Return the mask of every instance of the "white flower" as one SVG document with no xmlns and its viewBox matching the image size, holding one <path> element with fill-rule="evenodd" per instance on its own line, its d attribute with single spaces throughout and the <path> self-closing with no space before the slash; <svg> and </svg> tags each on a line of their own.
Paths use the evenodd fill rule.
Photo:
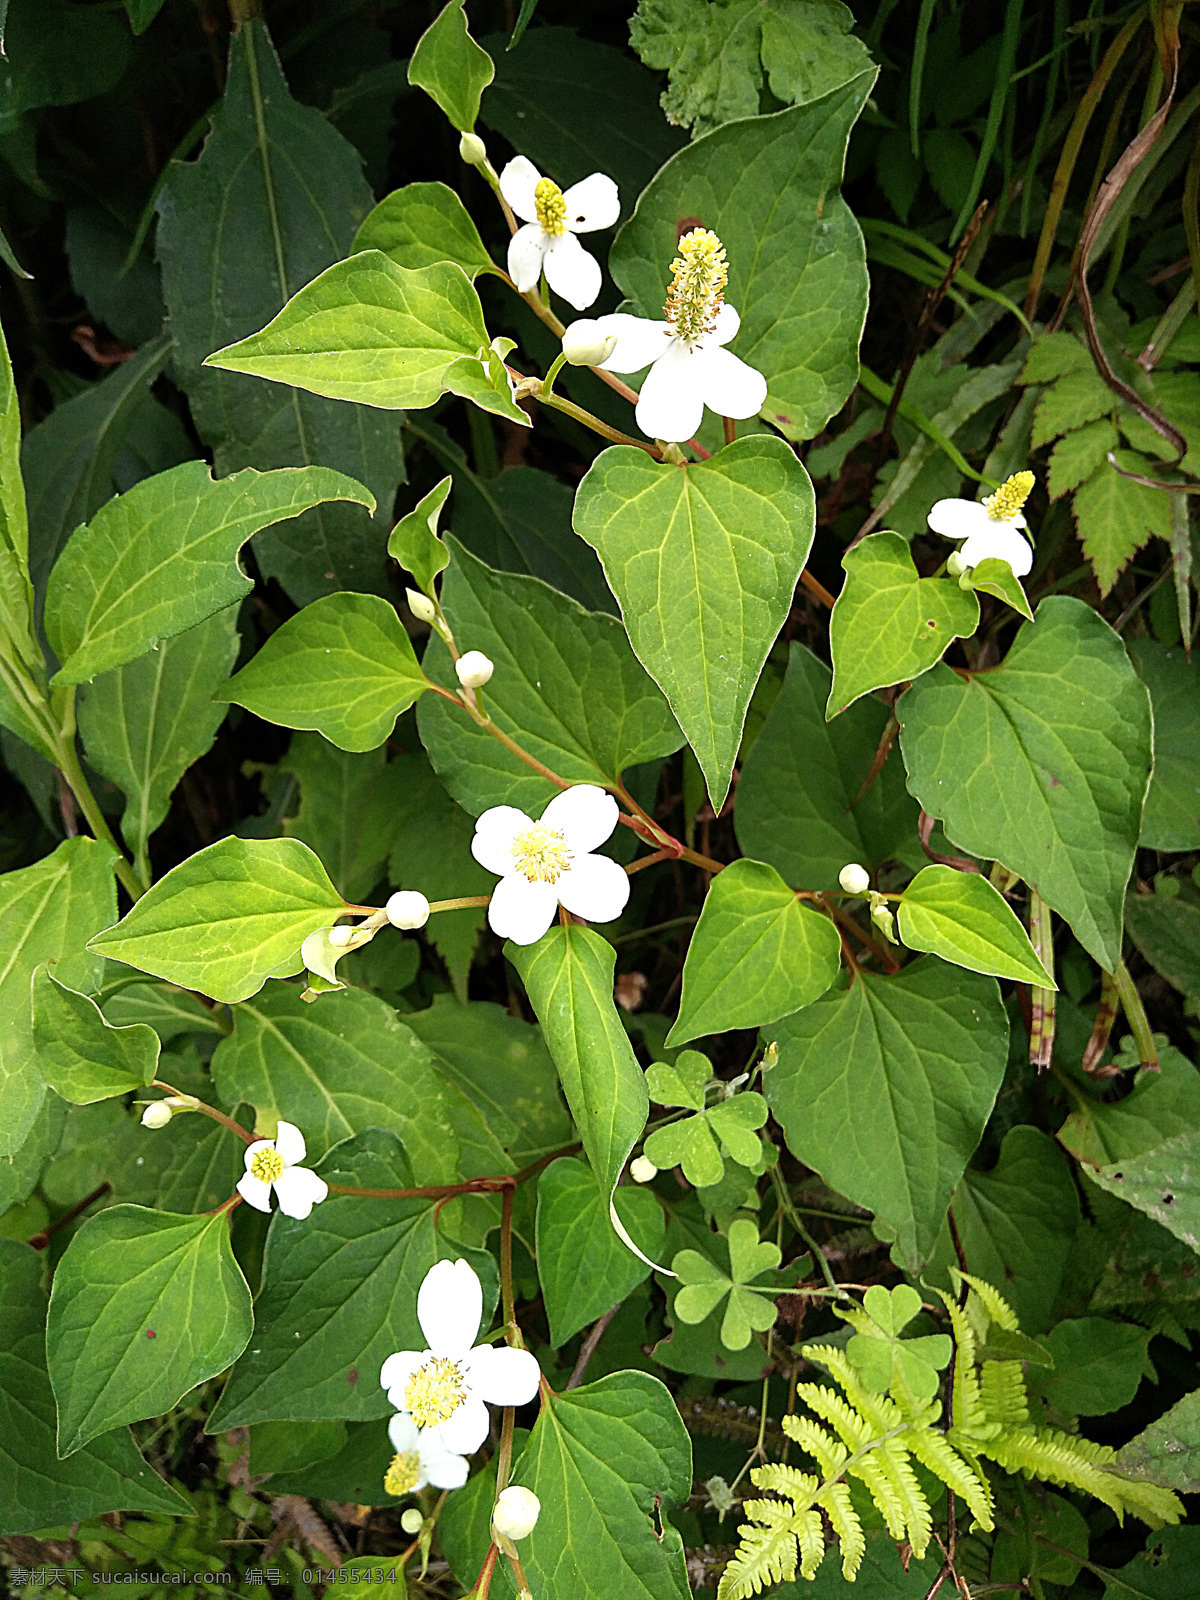
<svg viewBox="0 0 1200 1600">
<path fill-rule="evenodd" d="M 645 1156 L 641 1155 L 637 1157 L 630 1163 L 629 1172 L 632 1179 L 639 1184 L 644 1184 L 652 1181 L 659 1171 L 658 1167 Z"/>
<path fill-rule="evenodd" d="M 1031 571 L 1033 555 L 1030 545 L 1019 531 L 1028 525 L 1020 510 L 1034 485 L 1034 475 L 1028 471 L 1011 475 L 992 495 L 981 501 L 953 498 L 938 500 L 930 511 L 927 521 L 931 530 L 951 539 L 965 541 L 957 553 L 959 571 L 966 571 L 986 559 L 1000 559 L 1008 562 L 1017 578 Z"/>
<path fill-rule="evenodd" d="M 328 1186 L 317 1174 L 300 1165 L 306 1154 L 305 1142 L 299 1128 L 280 1119 L 274 1140 L 256 1140 L 249 1145 L 245 1153 L 245 1173 L 236 1186 L 239 1193 L 248 1204 L 263 1212 L 270 1212 L 270 1195 L 273 1188 L 280 1209 L 285 1215 L 300 1220 L 308 1217 L 314 1204 L 322 1202 L 328 1195 Z"/>
<path fill-rule="evenodd" d="M 726 349 L 741 327 L 739 313 L 723 299 L 728 270 L 724 250 L 717 236 L 707 229 L 694 229 L 682 239 L 673 268 L 673 278 L 661 322 L 618 312 L 600 317 L 591 325 L 601 336 L 616 335 L 615 349 L 600 365 L 607 370 L 625 374 L 652 367 L 642 384 L 636 410 L 637 426 L 650 437 L 671 443 L 691 439 L 702 422 L 704 407 L 732 419 L 754 417 L 766 402 L 767 384 L 763 375 Z"/>
<path fill-rule="evenodd" d="M 475 1453 L 488 1433 L 489 1422 L 485 1402 L 500 1406 L 521 1406 L 535 1397 L 541 1377 L 536 1359 L 528 1351 L 486 1344 L 473 1347 L 482 1319 L 482 1286 L 468 1261 L 440 1261 L 427 1273 L 418 1293 L 417 1317 L 430 1349 L 423 1352 L 402 1351 L 387 1357 L 379 1377 L 391 1404 L 423 1432 L 435 1429 L 439 1448 L 465 1456 Z"/>
<path fill-rule="evenodd" d="M 563 192 L 555 182 L 542 176 L 530 161 L 519 155 L 505 166 L 499 180 L 501 194 L 526 226 L 519 228 L 510 241 L 507 260 L 509 274 L 522 294 L 536 287 L 543 269 L 549 286 L 579 311 L 594 303 L 601 286 L 601 270 L 597 260 L 581 247 L 575 234 L 608 228 L 617 221 L 620 210 L 618 188 L 612 179 L 597 172 Z"/>
<path fill-rule="evenodd" d="M 430 1484 L 439 1489 L 453 1489 L 463 1486 L 468 1476 L 468 1462 L 463 1455 L 446 1448 L 436 1429 L 420 1430 L 409 1413 L 399 1411 L 389 1422 L 389 1437 L 396 1454 L 384 1477 L 384 1488 L 388 1494 L 397 1497 L 412 1493 Z"/>
<path fill-rule="evenodd" d="M 839 884 L 846 893 L 858 895 L 864 894 L 869 888 L 870 879 L 865 869 L 858 863 L 848 863 L 841 871 L 839 875 Z"/>
<path fill-rule="evenodd" d="M 165 1127 L 172 1118 L 173 1112 L 171 1107 L 165 1099 L 146 1105 L 141 1118 L 141 1124 L 146 1127 L 155 1130 Z"/>
<path fill-rule="evenodd" d="M 611 835 L 620 814 L 614 798 L 595 785 L 575 785 L 552 799 L 536 823 L 514 806 L 491 807 L 478 818 L 471 848 L 475 859 L 489 871 L 502 875 L 488 907 L 488 920 L 494 932 L 522 946 L 536 943 L 549 929 L 559 905 L 591 922 L 610 922 L 620 915 L 628 901 L 630 889 L 627 873 L 613 860 L 592 853 Z"/>
<path fill-rule="evenodd" d="M 565 330 L 561 340 L 563 355 L 569 364 L 577 366 L 595 366 L 604 362 L 614 352 L 617 342 L 617 335 L 613 333 L 604 334 L 594 319 L 578 319 Z"/>
<path fill-rule="evenodd" d="M 414 930 L 422 927 L 427 923 L 430 913 L 430 903 L 423 893 L 411 891 L 395 891 L 386 902 L 385 910 L 389 921 L 395 927 L 406 930 Z"/>
<path fill-rule="evenodd" d="M 540 1499 L 530 1490 L 520 1485 L 510 1485 L 498 1496 L 493 1510 L 492 1527 L 496 1533 L 515 1541 L 527 1537 L 536 1525 L 541 1510 Z"/>
<path fill-rule="evenodd" d="M 480 650 L 470 650 L 461 655 L 455 663 L 456 674 L 462 687 L 473 689 L 482 687 L 490 681 L 494 670 L 494 663 Z"/>
</svg>

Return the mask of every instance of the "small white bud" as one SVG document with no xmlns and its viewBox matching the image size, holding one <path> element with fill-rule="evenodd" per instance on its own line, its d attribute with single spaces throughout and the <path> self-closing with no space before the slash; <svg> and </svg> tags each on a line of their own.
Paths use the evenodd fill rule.
<svg viewBox="0 0 1200 1600">
<path fill-rule="evenodd" d="M 966 570 L 960 551 L 954 550 L 948 557 L 946 563 L 946 569 L 949 576 L 958 577 Z"/>
<path fill-rule="evenodd" d="M 659 1170 L 655 1164 L 643 1155 L 634 1159 L 630 1164 L 630 1176 L 636 1183 L 643 1184 L 652 1181 Z"/>
<path fill-rule="evenodd" d="M 482 687 L 488 683 L 493 674 L 494 666 L 491 660 L 479 650 L 471 650 L 462 655 L 454 664 L 460 684 L 465 688 L 473 689 Z"/>
<path fill-rule="evenodd" d="M 389 922 L 395 927 L 406 930 L 419 929 L 427 923 L 430 913 L 430 904 L 425 895 L 417 891 L 397 891 L 388 899 L 385 909 Z"/>
<path fill-rule="evenodd" d="M 403 1512 L 400 1519 L 402 1530 L 409 1535 L 416 1535 L 421 1529 L 425 1520 L 422 1512 L 417 1507 L 410 1507 Z"/>
<path fill-rule="evenodd" d="M 869 875 L 862 865 L 852 862 L 843 867 L 839 875 L 839 884 L 844 891 L 850 894 L 861 895 L 868 891 L 870 882 Z"/>
<path fill-rule="evenodd" d="M 413 614 L 418 620 L 431 624 L 435 623 L 437 614 L 435 605 L 429 597 L 419 591 L 406 587 L 405 594 L 409 607 Z"/>
<path fill-rule="evenodd" d="M 330 945 L 336 948 L 344 948 L 350 944 L 354 936 L 354 927 L 347 924 L 336 926 L 328 930 L 327 938 Z"/>
<path fill-rule="evenodd" d="M 472 132 L 464 132 L 460 138 L 459 153 L 462 160 L 469 165 L 482 165 L 487 159 L 487 149 L 483 140 Z"/>
<path fill-rule="evenodd" d="M 502 1492 L 496 1501 L 493 1513 L 492 1525 L 495 1532 L 515 1541 L 527 1537 L 536 1525 L 540 1512 L 540 1501 L 532 1491 L 521 1486 L 511 1485 Z"/>
<path fill-rule="evenodd" d="M 595 319 L 579 319 L 568 326 L 562 337 L 562 350 L 568 364 L 579 366 L 597 366 L 612 354 L 617 342 L 616 334 L 604 335 Z"/>
<path fill-rule="evenodd" d="M 159 1129 L 166 1126 L 172 1118 L 173 1114 L 172 1108 L 166 1101 L 162 1100 L 147 1105 L 143 1113 L 141 1120 L 142 1125 L 150 1129 Z"/>
</svg>

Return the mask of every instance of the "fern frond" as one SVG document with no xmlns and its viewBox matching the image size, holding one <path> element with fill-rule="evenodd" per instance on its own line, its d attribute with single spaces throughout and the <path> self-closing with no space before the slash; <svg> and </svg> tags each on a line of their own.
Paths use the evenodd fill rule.
<svg viewBox="0 0 1200 1600">
<path fill-rule="evenodd" d="M 817 1501 L 826 1511 L 840 1544 L 843 1576 L 848 1582 L 854 1580 L 866 1549 L 865 1535 L 848 1487 L 844 1482 L 826 1483 L 818 1494 Z"/>
<path fill-rule="evenodd" d="M 1019 1322 L 1017 1316 L 1008 1303 L 989 1282 L 970 1274 L 962 1273 L 958 1274 L 978 1295 L 991 1320 L 1007 1331 L 1015 1332 L 1019 1331 Z"/>
<path fill-rule="evenodd" d="M 979 1525 L 988 1530 L 992 1530 L 994 1505 L 990 1484 L 978 1467 L 964 1459 L 944 1435 L 933 1429 L 914 1430 L 904 1436 L 905 1445 L 918 1460 L 966 1503 Z"/>
<path fill-rule="evenodd" d="M 877 1450 L 902 1505 L 907 1537 L 918 1560 L 923 1558 L 932 1532 L 932 1515 L 929 1503 L 912 1468 L 907 1450 L 902 1440 L 896 1439 L 881 1444 Z"/>
<path fill-rule="evenodd" d="M 984 1361 L 980 1370 L 980 1398 L 987 1421 L 1005 1426 L 1027 1422 L 1029 1416 L 1025 1380 L 1021 1364 L 1017 1362 Z"/>
<path fill-rule="evenodd" d="M 819 1511 L 813 1509 L 803 1514 L 795 1531 L 800 1553 L 800 1571 L 803 1578 L 811 1580 L 822 1562 L 825 1552 L 825 1536 L 824 1525 Z"/>
<path fill-rule="evenodd" d="M 797 1511 L 807 1508 L 813 1502 L 821 1485 L 821 1480 L 782 1463 L 767 1463 L 751 1470 L 750 1477 L 755 1487 L 780 1495 L 793 1503 Z M 752 1501 L 747 1503 L 747 1509 L 759 1503 Z"/>
<path fill-rule="evenodd" d="M 1114 1490 L 1124 1502 L 1125 1508 L 1153 1529 L 1178 1522 L 1184 1513 L 1184 1508 L 1178 1496 L 1171 1490 L 1152 1484 L 1129 1479 L 1114 1473 L 1112 1477 Z"/>
<path fill-rule="evenodd" d="M 883 1518 L 891 1538 L 901 1542 L 906 1536 L 905 1505 L 877 1451 L 872 1451 L 857 1459 L 853 1458 L 847 1465 L 846 1472 L 862 1481 Z"/>
<path fill-rule="evenodd" d="M 1084 1490 L 1111 1507 L 1120 1517 L 1123 1507 L 1113 1490 L 1114 1476 L 1093 1462 L 1086 1451 L 1075 1448 L 1077 1440 L 1053 1430 L 1039 1430 L 1031 1428 L 1003 1428 L 996 1437 L 980 1446 L 980 1451 L 1007 1471 Z"/>
<path fill-rule="evenodd" d="M 862 1383 L 858 1372 L 843 1351 L 831 1346 L 813 1345 L 802 1348 L 802 1353 L 806 1358 L 818 1362 L 827 1368 L 844 1392 L 851 1406 L 881 1434 L 901 1424 L 906 1418 L 891 1398 L 869 1392 Z"/>
<path fill-rule="evenodd" d="M 784 1428 L 789 1437 L 817 1462 L 825 1479 L 837 1476 L 841 1471 L 849 1453 L 844 1445 L 834 1438 L 829 1432 L 813 1419 L 803 1416 L 786 1416 L 784 1420 Z"/>
<path fill-rule="evenodd" d="M 852 1451 L 861 1448 L 875 1435 L 867 1423 L 836 1391 L 824 1386 L 804 1383 L 797 1385 L 797 1397 L 803 1399 L 809 1407 L 833 1427 L 840 1438 Z M 785 1430 L 790 1433 L 785 1419 Z"/>
<path fill-rule="evenodd" d="M 797 1547 L 795 1538 L 789 1528 L 744 1526 L 739 1527 L 740 1544 L 737 1553 L 724 1570 L 718 1588 L 718 1600 L 748 1600 L 768 1585 L 793 1580 L 796 1571 Z"/>
</svg>

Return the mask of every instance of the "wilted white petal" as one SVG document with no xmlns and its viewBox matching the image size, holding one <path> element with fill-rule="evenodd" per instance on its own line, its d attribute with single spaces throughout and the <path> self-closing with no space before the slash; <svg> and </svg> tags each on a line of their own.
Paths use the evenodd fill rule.
<svg viewBox="0 0 1200 1600">
<path fill-rule="evenodd" d="M 518 1406 L 530 1402 L 539 1391 L 540 1369 L 537 1360 L 529 1351 L 502 1346 L 479 1346 L 471 1355 L 470 1382 L 473 1393 L 481 1399 L 498 1406 Z"/>
<path fill-rule="evenodd" d="M 635 414 L 639 428 L 649 437 L 670 442 L 681 442 L 693 437 L 702 422 L 704 402 L 693 369 L 694 356 L 680 343 L 675 340 L 653 366 L 643 382 Z"/>
<path fill-rule="evenodd" d="M 630 878 L 622 867 L 607 857 L 589 854 L 577 857 L 568 871 L 559 880 L 555 887 L 561 904 L 569 911 L 591 922 L 610 922 L 620 916 L 629 899 Z"/>
<path fill-rule="evenodd" d="M 592 851 L 609 838 L 618 824 L 620 812 L 616 801 L 612 795 L 598 786 L 589 784 L 577 784 L 558 794 L 549 802 L 542 815 L 542 823 L 563 833 L 573 853 L 580 854 Z"/>
<path fill-rule="evenodd" d="M 964 539 L 974 532 L 997 525 L 989 516 L 983 503 L 959 498 L 947 498 L 936 501 L 927 517 L 928 526 L 933 531 L 951 539 Z"/>
<path fill-rule="evenodd" d="M 455 1261 L 439 1261 L 425 1276 L 418 1292 L 417 1313 L 419 1323 L 433 1355 L 454 1358 L 467 1354 L 474 1344 L 481 1323 L 483 1307 L 482 1287 L 479 1278 L 468 1262 L 461 1258 Z"/>
<path fill-rule="evenodd" d="M 298 1165 L 304 1161 L 306 1154 L 306 1145 L 299 1128 L 289 1122 L 280 1120 L 277 1125 L 277 1130 L 274 1142 L 276 1149 L 286 1166 Z"/>
<path fill-rule="evenodd" d="M 697 369 L 697 380 L 705 406 L 720 415 L 740 419 L 756 416 L 766 401 L 767 382 L 762 374 L 728 350 L 712 347 L 694 357 Z"/>
<path fill-rule="evenodd" d="M 262 1212 L 269 1213 L 271 1209 L 270 1202 L 270 1186 L 247 1172 L 236 1185 L 237 1191 L 248 1204 Z"/>
<path fill-rule="evenodd" d="M 275 1194 L 281 1211 L 294 1219 L 303 1220 L 309 1216 L 314 1205 L 323 1201 L 328 1195 L 328 1187 L 324 1180 L 308 1168 L 289 1165 L 274 1183 Z"/>
<path fill-rule="evenodd" d="M 523 156 L 518 156 L 508 162 L 500 174 L 499 183 L 500 191 L 516 215 L 526 222 L 536 221 L 535 191 L 541 176 L 534 164 Z"/>
<path fill-rule="evenodd" d="M 473 856 L 486 870 L 502 875 L 513 872 L 512 842 L 517 834 L 533 826 L 532 819 L 517 808 L 510 806 L 497 806 L 484 811 L 477 820 L 471 846 Z"/>
<path fill-rule="evenodd" d="M 600 173 L 596 173 L 566 189 L 563 196 L 566 208 L 566 226 L 573 232 L 586 232 L 606 228 L 615 224 L 620 214 L 619 192 L 616 183 L 609 177 Z"/>
<path fill-rule="evenodd" d="M 567 232 L 552 239 L 545 251 L 543 265 L 549 287 L 578 310 L 584 310 L 593 304 L 599 294 L 602 282 L 601 268 L 595 258 L 581 246 L 573 233 Z"/>
<path fill-rule="evenodd" d="M 450 1418 L 433 1429 L 425 1431 L 435 1434 L 437 1444 L 446 1451 L 467 1456 L 475 1454 L 489 1433 L 490 1421 L 486 1407 L 481 1399 L 470 1394 L 459 1406 Z"/>
<path fill-rule="evenodd" d="M 404 1408 L 404 1393 L 411 1377 L 428 1359 L 428 1352 L 401 1351 L 392 1354 L 383 1362 L 380 1372 L 380 1386 L 389 1392 L 389 1403 Z"/>
<path fill-rule="evenodd" d="M 531 882 L 519 874 L 514 873 L 501 879 L 494 890 L 488 908 L 488 924 L 499 937 L 510 939 L 517 945 L 535 944 L 547 931 L 554 919 L 558 904 L 555 885 L 543 882 Z"/>
<path fill-rule="evenodd" d="M 614 334 L 618 341 L 610 355 L 600 364 L 604 369 L 620 373 L 636 372 L 658 360 L 665 352 L 674 337 L 667 322 L 641 318 L 625 312 L 605 314 L 596 319 L 596 325 L 604 335 Z"/>
<path fill-rule="evenodd" d="M 520 292 L 525 293 L 536 287 L 539 280 L 549 238 L 538 223 L 534 222 L 522 226 L 512 237 L 509 243 L 507 259 L 508 272 Z"/>
<path fill-rule="evenodd" d="M 393 1448 L 399 1454 L 405 1454 L 419 1448 L 421 1434 L 411 1416 L 405 1412 L 397 1412 L 391 1419 L 388 1426 L 389 1438 Z"/>
<path fill-rule="evenodd" d="M 704 337 L 704 345 L 709 348 L 725 346 L 733 340 L 740 328 L 740 316 L 737 310 L 727 302 L 723 302 L 717 311 L 714 331 Z"/>
</svg>

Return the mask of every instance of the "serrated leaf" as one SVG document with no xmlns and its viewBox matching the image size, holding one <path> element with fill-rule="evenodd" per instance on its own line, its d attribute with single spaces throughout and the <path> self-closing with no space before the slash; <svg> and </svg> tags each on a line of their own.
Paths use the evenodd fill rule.
<svg viewBox="0 0 1200 1600">
<path fill-rule="evenodd" d="M 482 242 L 475 224 L 459 196 L 444 184 L 436 182 L 411 183 L 387 195 L 366 217 L 355 236 L 352 253 L 378 249 L 400 267 L 417 269 L 448 260 L 459 265 L 472 281 L 481 273 L 498 271 Z"/>
<path fill-rule="evenodd" d="M 1126 646 L 1151 696 L 1154 726 L 1154 769 L 1143 815 L 1140 845 L 1163 851 L 1182 851 L 1200 848 L 1200 659 L 1187 660 L 1181 647 L 1168 648 L 1151 639 L 1135 639 Z"/>
<path fill-rule="evenodd" d="M 56 980 L 46 967 L 39 967 L 33 979 L 33 1040 L 38 1053 L 38 1064 L 50 1087 L 65 1099 L 76 1104 L 87 1104 L 143 1088 L 154 1079 L 161 1044 L 153 1029 L 142 1024 L 125 1027 L 110 1026 L 93 1000 Z"/>
<path fill-rule="evenodd" d="M 448 475 L 419 501 L 417 506 L 398 521 L 388 539 L 388 553 L 413 575 L 421 589 L 432 598 L 434 579 L 448 565 L 450 554 L 438 533 L 438 522 L 453 481 Z"/>
<path fill-rule="evenodd" d="M 53 681 L 64 684 L 85 682 L 149 651 L 158 640 L 179 634 L 244 597 L 253 586 L 236 559 L 240 549 L 255 532 L 327 500 L 350 500 L 373 509 L 374 499 L 359 483 L 327 468 L 313 467 L 259 473 L 252 468 L 215 482 L 205 462 L 189 462 L 143 481 L 102 507 L 89 524 L 71 538 L 50 575 L 44 616 L 48 636 L 62 664 Z"/>
<path fill-rule="evenodd" d="M 768 395 L 762 414 L 792 439 L 811 438 L 840 408 L 858 379 L 858 344 L 868 300 L 865 251 L 858 225 L 838 191 L 848 137 L 875 80 L 868 70 L 807 105 L 730 124 L 698 139 L 667 162 L 641 195 L 634 217 L 621 229 L 610 256 L 611 274 L 641 316 L 661 317 L 681 217 L 696 216 L 720 236 L 729 257 L 728 300 L 742 317 L 735 353 L 767 377 Z"/>
<path fill-rule="evenodd" d="M 1150 537 L 1171 538 L 1171 496 L 1164 491 L 1150 488 L 1122 475 L 1106 459 L 1074 495 L 1073 511 L 1080 540 L 1095 572 L 1102 596 L 1107 595 L 1126 564 Z M 1115 451 L 1116 460 L 1127 470 L 1154 477 L 1154 464 L 1130 450 Z"/>
<path fill-rule="evenodd" d="M 463 0 L 450 0 L 420 37 L 409 62 L 408 81 L 423 89 L 443 111 L 453 126 L 461 132 L 471 131 L 479 114 L 480 99 L 484 89 L 492 82 L 495 70 L 491 58 L 470 36 Z"/>
<path fill-rule="evenodd" d="M 176 1516 L 190 1514 L 192 1504 L 151 1470 L 127 1429 L 107 1433 L 63 1462 L 58 1459 L 55 1444 L 55 1404 L 46 1369 L 45 1342 L 46 1296 L 40 1285 L 42 1258 L 25 1244 L 5 1238 L 0 1241 L 0 1292 L 5 1308 L 0 1345 L 0 1535 L 31 1534 L 68 1522 L 113 1511 L 141 1511 Z"/>
<path fill-rule="evenodd" d="M 786 442 L 760 435 L 734 442 L 711 460 L 680 467 L 659 463 L 629 445 L 607 449 L 595 461 L 578 489 L 573 520 L 577 533 L 597 551 L 638 659 L 665 694 L 700 763 L 715 811 L 719 811 L 728 789 L 750 698 L 769 650 L 789 609 L 796 584 L 812 543 L 815 511 L 811 482 Z"/>
<path fill-rule="evenodd" d="M 195 853 L 156 883 L 118 924 L 91 941 L 89 949 L 229 1004 L 256 994 L 268 977 L 301 971 L 300 946 L 310 933 L 332 925 L 345 907 L 316 856 L 299 840 L 244 840 L 232 836 Z"/>
<path fill-rule="evenodd" d="M 377 748 L 391 735 L 397 717 L 420 697 L 427 685 L 409 638 L 393 607 L 379 596 L 339 593 L 314 601 L 272 633 L 255 657 L 220 690 L 220 698 L 245 706 L 263 719 L 294 728 L 318 731 L 344 751 L 362 752 Z"/>
<path fill-rule="evenodd" d="M 58 1449 L 64 1457 L 115 1426 L 166 1412 L 192 1387 L 227 1368 L 247 1345 L 253 1326 L 250 1291 L 231 1250 L 227 1215 L 188 1217 L 120 1204 L 87 1221 L 73 1237 L 55 1272 L 46 1330 L 47 1364 L 58 1407 Z"/>
<path fill-rule="evenodd" d="M 861 972 L 851 988 L 833 991 L 775 1028 L 780 1060 L 764 1079 L 765 1094 L 795 1156 L 821 1174 L 831 1188 L 875 1212 L 877 1233 L 896 1240 L 899 1257 L 911 1273 L 931 1255 L 951 1194 L 978 1143 L 1003 1078 L 1007 1047 L 1007 1022 L 995 979 L 965 975 L 932 957 L 923 957 L 888 979 Z"/>
<path fill-rule="evenodd" d="M 1193 1493 L 1200 1489 L 1200 1389 L 1186 1395 L 1162 1416 L 1122 1447 L 1118 1459 L 1121 1469 L 1134 1478 L 1159 1484 L 1182 1493 Z"/>
<path fill-rule="evenodd" d="M 1111 419 L 1106 417 L 1087 424 L 1063 436 L 1051 452 L 1048 469 L 1048 492 L 1052 501 L 1077 488 L 1105 462 L 1109 451 L 1118 448 L 1117 430 Z"/>
<path fill-rule="evenodd" d="M 936 667 L 903 695 L 896 706 L 910 789 L 930 815 L 940 818 L 952 843 L 980 858 L 998 859 L 1033 886 L 1070 924 L 1080 942 L 1106 970 L 1114 970 L 1120 958 L 1122 901 L 1138 837 L 1151 764 L 1149 699 L 1119 639 L 1104 620 L 1081 600 L 1052 596 L 1039 605 L 1036 622 L 1023 625 L 1002 666 L 964 681 L 944 666 Z"/>
<path fill-rule="evenodd" d="M 1191 1128 L 1132 1158 L 1097 1169 L 1090 1175 L 1100 1187 L 1146 1214 L 1200 1254 L 1200 1134 Z"/>
<path fill-rule="evenodd" d="M 1039 335 L 1030 346 L 1019 382 L 1023 384 L 1044 384 L 1073 373 L 1095 371 L 1089 350 L 1075 334 L 1063 332 L 1052 332 Z"/>
<path fill-rule="evenodd" d="M 1109 414 L 1116 404 L 1116 397 L 1096 372 L 1090 367 L 1070 371 L 1044 392 L 1037 404 L 1031 438 L 1031 448 L 1037 450 L 1057 437 Z"/>
<path fill-rule="evenodd" d="M 711 883 L 685 960 L 680 1011 L 666 1042 L 676 1045 L 707 1034 L 770 1023 L 811 1003 L 832 984 L 841 966 L 841 940 L 830 918 L 802 903 L 773 867 L 743 857 L 724 869 Z"/>
<path fill-rule="evenodd" d="M 936 864 L 923 868 L 904 891 L 897 910 L 900 940 L 911 949 L 928 952 L 971 970 L 1056 990 L 1057 986 L 1037 956 L 1025 930 L 1005 900 L 983 875 Z"/>
<path fill-rule="evenodd" d="M 623 1301 L 650 1274 L 650 1265 L 625 1248 L 612 1230 L 607 1196 L 586 1164 L 574 1158 L 562 1158 L 550 1165 L 538 1179 L 536 1255 L 552 1346 L 559 1349 L 574 1334 Z M 664 1214 L 655 1196 L 641 1188 L 619 1187 L 613 1198 L 625 1228 L 649 1261 L 660 1257 L 665 1235 Z"/>
<path fill-rule="evenodd" d="M 847 576 L 830 617 L 830 646 L 834 668 L 834 680 L 825 714 L 829 719 L 869 691 L 916 678 L 939 660 L 954 638 L 971 636 L 978 625 L 979 609 L 973 594 L 960 588 L 954 579 L 920 579 L 907 541 L 893 532 L 874 533 L 846 552 L 842 564 Z"/>
</svg>

